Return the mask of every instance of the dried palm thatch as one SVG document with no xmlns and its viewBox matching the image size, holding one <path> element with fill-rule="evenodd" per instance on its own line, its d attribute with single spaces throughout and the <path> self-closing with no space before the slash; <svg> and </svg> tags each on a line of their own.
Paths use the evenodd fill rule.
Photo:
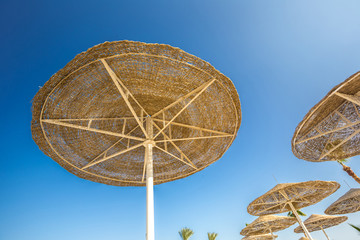
<svg viewBox="0 0 360 240">
<path fill-rule="evenodd" d="M 360 211 L 360 188 L 355 188 L 351 189 L 345 194 L 328 207 L 325 211 L 326 214 L 332 215 L 336 215 L 352 213 L 359 211 Z"/>
<path fill-rule="evenodd" d="M 359 143 L 360 139 L 360 71 L 350 77 L 342 83 L 333 88 L 318 104 L 313 107 L 296 128 L 292 141 L 292 150 L 295 156 L 302 159 L 315 162 L 337 160 L 354 156 L 360 153 Z"/>
<path fill-rule="evenodd" d="M 106 184 L 121 186 L 145 186 L 144 143 L 149 140 L 154 145 L 153 154 L 154 185 L 186 177 L 205 168 L 220 158 L 232 143 L 240 126 L 241 118 L 240 100 L 232 82 L 208 63 L 177 48 L 161 44 L 150 44 L 128 41 L 102 43 L 78 55 L 63 68 L 50 78 L 34 97 L 33 102 L 32 134 L 34 140 L 42 151 L 70 172 L 82 178 Z M 144 125 L 145 119 L 152 119 L 153 137 L 149 135 Z"/>
<path fill-rule="evenodd" d="M 240 233 L 242 235 L 246 236 L 255 235 L 266 234 L 270 233 L 271 234 L 274 232 L 280 231 L 285 229 L 296 223 L 296 218 L 283 216 L 269 215 L 265 215 L 267 216 L 261 216 L 259 217 L 254 221 L 245 227 Z"/>
<path fill-rule="evenodd" d="M 308 181 L 306 182 L 294 183 L 278 184 L 272 189 L 249 204 L 247 209 L 248 213 L 258 216 L 265 215 L 281 213 L 289 211 L 293 211 L 291 204 L 296 209 L 300 209 L 314 204 L 320 201 L 335 192 L 340 186 L 337 182 L 331 181 Z"/>
<path fill-rule="evenodd" d="M 323 230 L 324 229 L 338 225 L 342 223 L 348 219 L 348 217 L 344 216 L 331 216 L 314 214 L 304 221 L 305 225 L 310 232 L 315 231 Z M 295 231 L 293 232 L 299 233 L 303 233 L 303 229 L 299 226 L 293 230 Z"/>
<path fill-rule="evenodd" d="M 244 240 L 270 240 L 274 239 L 278 237 L 277 235 L 265 234 L 260 235 L 248 236 L 247 236 L 241 239 Z"/>
</svg>

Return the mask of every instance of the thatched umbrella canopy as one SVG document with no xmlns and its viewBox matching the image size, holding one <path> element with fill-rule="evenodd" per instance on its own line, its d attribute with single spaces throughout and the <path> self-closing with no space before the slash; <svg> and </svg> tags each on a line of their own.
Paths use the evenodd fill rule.
<svg viewBox="0 0 360 240">
<path fill-rule="evenodd" d="M 305 237 L 302 237 L 298 240 L 309 240 L 309 239 Z"/>
<path fill-rule="evenodd" d="M 324 229 L 338 225 L 342 223 L 348 219 L 348 217 L 344 216 L 334 216 L 322 215 L 314 214 L 304 221 L 305 225 L 310 232 L 322 230 L 328 240 L 329 238 Z M 293 230 L 297 233 L 302 233 L 304 232 L 302 228 L 299 226 Z"/>
<path fill-rule="evenodd" d="M 337 182 L 331 181 L 309 181 L 305 182 L 295 183 L 278 184 L 272 189 L 249 204 L 247 210 L 250 214 L 258 216 L 264 215 L 281 213 L 289 211 L 292 211 L 295 215 L 299 223 L 304 229 L 305 233 L 310 240 L 312 239 L 309 233 L 306 229 L 298 215 L 296 210 L 312 205 L 320 201 L 335 192 L 340 186 Z"/>
<path fill-rule="evenodd" d="M 263 234 L 261 235 L 247 236 L 241 239 L 244 240 L 270 240 L 275 239 L 279 236 L 275 235 L 267 234 Z"/>
<path fill-rule="evenodd" d="M 347 158 L 360 154 L 360 149 L 358 143 L 360 136 L 360 128 L 359 130 L 360 121 L 360 71 L 350 77 L 342 83 L 336 86 L 316 105 L 308 113 L 297 127 L 292 140 L 292 150 L 297 157 L 305 160 L 317 162 L 322 161 L 329 161 Z"/>
<path fill-rule="evenodd" d="M 333 88 L 320 102 L 311 109 L 297 127 L 292 140 L 292 151 L 298 158 L 313 162 L 332 161 L 337 161 L 342 165 L 343 169 L 360 184 L 360 179 L 348 166 L 344 165 L 342 160 L 360 154 L 359 144 L 360 136 L 360 71 L 350 77 L 342 83 Z"/>
<path fill-rule="evenodd" d="M 271 215 L 267 215 L 265 216 L 261 216 L 259 217 L 251 223 L 246 226 L 240 233 L 242 235 L 246 236 L 250 236 L 264 234 L 270 233 L 272 236 L 274 231 L 275 232 L 283 230 L 287 228 L 296 223 L 296 219 L 292 217 L 281 216 Z"/>
<path fill-rule="evenodd" d="M 360 188 L 355 188 L 351 189 L 345 194 L 328 207 L 325 211 L 326 214 L 333 215 L 338 215 L 352 213 L 359 211 L 360 211 Z"/>
<path fill-rule="evenodd" d="M 42 151 L 70 172 L 84 179 L 116 186 L 141 186 L 159 184 L 183 178 L 202 170 L 219 159 L 231 145 L 240 126 L 241 118 L 240 100 L 232 82 L 208 63 L 177 48 L 161 44 L 150 44 L 128 41 L 119 41 L 100 44 L 78 55 L 62 69 L 52 76 L 38 92 L 33 100 L 33 115 L 31 127 L 34 140 Z M 152 199 L 152 189 L 147 196 Z"/>
</svg>

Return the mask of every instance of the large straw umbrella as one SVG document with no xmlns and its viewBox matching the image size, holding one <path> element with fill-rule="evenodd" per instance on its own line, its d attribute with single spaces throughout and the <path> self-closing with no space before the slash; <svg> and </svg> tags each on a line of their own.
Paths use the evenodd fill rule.
<svg viewBox="0 0 360 240">
<path fill-rule="evenodd" d="M 360 184 L 360 179 L 350 168 L 344 164 L 344 159 L 360 154 L 359 140 L 360 136 L 360 72 L 358 72 L 347 79 L 347 80 L 333 88 L 320 102 L 311 109 L 297 127 L 292 140 L 292 151 L 298 158 L 313 162 L 332 161 L 336 161 L 342 165 L 343 169 Z"/>
<path fill-rule="evenodd" d="M 281 216 L 271 215 L 267 215 L 265 216 L 261 216 L 259 217 L 251 223 L 246 226 L 240 233 L 242 235 L 246 236 L 250 236 L 270 233 L 272 236 L 274 232 L 275 232 L 283 230 L 287 228 L 296 223 L 296 219 L 292 217 Z"/>
<path fill-rule="evenodd" d="M 347 193 L 342 196 L 328 207 L 325 211 L 326 214 L 333 215 L 338 215 L 352 213 L 359 211 L 360 211 L 360 189 L 358 188 L 351 188 Z"/>
<path fill-rule="evenodd" d="M 332 227 L 338 225 L 342 223 L 348 219 L 348 217 L 344 216 L 332 216 L 324 215 L 312 214 L 309 218 L 304 221 L 304 223 L 307 228 L 309 232 L 317 231 L 321 230 L 324 234 L 328 240 L 330 240 L 324 229 Z M 297 233 L 302 233 L 304 232 L 302 228 L 299 226 L 293 230 Z"/>
<path fill-rule="evenodd" d="M 337 182 L 331 181 L 309 181 L 305 182 L 295 183 L 278 184 L 272 189 L 249 204 L 247 209 L 248 213 L 258 216 L 281 213 L 291 211 L 294 213 L 298 222 L 302 226 L 307 237 L 312 240 L 312 238 L 298 215 L 297 210 L 314 204 L 320 201 L 335 192 L 340 186 Z"/>
<path fill-rule="evenodd" d="M 276 235 L 266 234 L 263 234 L 259 235 L 247 236 L 243 238 L 241 239 L 243 240 L 270 240 L 275 239 L 279 236 Z"/>
<path fill-rule="evenodd" d="M 128 41 L 119 41 L 100 44 L 78 55 L 46 82 L 33 99 L 33 109 L 32 130 L 33 138 L 42 151 L 70 172 L 82 178 L 115 186 L 147 186 L 147 239 L 154 240 L 154 220 L 153 185 L 159 184 L 186 177 L 203 169 L 220 158 L 230 146 L 236 136 L 241 120 L 240 100 L 232 82 L 208 63 L 177 48 L 161 44 L 150 44 Z"/>
</svg>

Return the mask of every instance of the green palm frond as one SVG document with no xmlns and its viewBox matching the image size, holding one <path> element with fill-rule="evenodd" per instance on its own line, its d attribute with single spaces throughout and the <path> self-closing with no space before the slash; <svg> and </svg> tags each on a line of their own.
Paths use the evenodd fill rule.
<svg viewBox="0 0 360 240">
<path fill-rule="evenodd" d="M 218 235 L 217 233 L 207 233 L 208 235 L 208 240 L 215 240 Z"/>
<path fill-rule="evenodd" d="M 305 216 L 307 215 L 300 210 L 297 210 L 298 215 L 301 216 Z M 294 213 L 291 211 L 289 212 L 288 212 L 287 216 L 291 217 L 295 217 Z"/>
<path fill-rule="evenodd" d="M 340 159 L 336 161 L 340 163 L 344 163 L 348 162 L 348 159 Z"/>
<path fill-rule="evenodd" d="M 182 240 L 188 240 L 194 233 L 191 229 L 187 228 L 184 228 L 180 230 L 179 233 L 180 236 Z"/>
<path fill-rule="evenodd" d="M 354 225 L 352 224 L 348 224 L 355 229 L 359 232 L 360 232 L 360 227 Z"/>
</svg>

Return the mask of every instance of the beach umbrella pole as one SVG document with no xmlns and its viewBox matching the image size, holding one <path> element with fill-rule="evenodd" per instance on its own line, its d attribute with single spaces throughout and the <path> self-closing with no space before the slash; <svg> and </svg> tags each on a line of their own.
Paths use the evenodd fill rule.
<svg viewBox="0 0 360 240">
<path fill-rule="evenodd" d="M 320 227 L 321 229 L 328 240 L 330 240 L 330 239 L 322 227 L 321 225 Z"/>
<path fill-rule="evenodd" d="M 155 236 L 154 229 L 154 202 L 153 179 L 153 141 L 149 140 L 144 142 L 145 150 L 145 158 L 146 176 L 146 205 L 147 209 L 146 220 L 146 240 L 154 240 Z M 149 118 L 146 118 L 146 128 L 147 134 L 149 135 L 149 139 L 153 137 L 153 126 L 151 118 L 147 117 Z"/>
<path fill-rule="evenodd" d="M 296 217 L 298 222 L 304 231 L 304 232 L 309 240 L 313 240 L 313 239 L 310 234 L 306 227 L 299 216 L 296 209 L 295 208 L 291 202 L 288 203 L 288 204 L 290 207 L 292 211 Z"/>
</svg>

